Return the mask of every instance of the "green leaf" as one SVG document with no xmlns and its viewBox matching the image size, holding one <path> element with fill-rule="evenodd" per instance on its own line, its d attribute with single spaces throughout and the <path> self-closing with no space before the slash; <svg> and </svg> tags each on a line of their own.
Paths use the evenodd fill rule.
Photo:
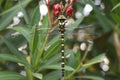
<svg viewBox="0 0 120 80">
<path fill-rule="evenodd" d="M 61 59 L 61 53 L 59 52 L 60 53 L 56 53 L 56 55 L 50 57 L 49 59 L 43 60 L 44 62 L 43 61 L 44 65 L 46 65 L 58 63 Z M 69 50 L 65 50 L 65 56 L 69 55 L 69 52 L 68 54 Z"/>
<path fill-rule="evenodd" d="M 60 40 L 58 40 L 52 44 L 48 46 L 48 48 L 44 54 L 44 55 L 43 59 L 45 60 L 49 58 L 50 58 L 60 50 L 61 45 L 60 44 Z"/>
<path fill-rule="evenodd" d="M 12 4 L 13 3 L 9 0 L 4 3 L 4 8 L 5 10 L 9 8 Z M 11 4 L 10 5 L 10 3 L 11 3 Z"/>
<path fill-rule="evenodd" d="M 43 75 L 39 73 L 32 73 L 33 76 L 41 80 L 43 77 Z"/>
<path fill-rule="evenodd" d="M 49 38 L 48 39 L 49 36 L 48 29 L 41 29 L 41 26 L 39 29 L 39 35 L 40 33 L 39 39 L 38 48 L 37 46 L 38 52 L 36 55 L 38 55 L 36 57 L 35 66 L 37 66 L 39 61 L 40 60 L 43 53 L 46 45 Z M 43 21 L 43 26 L 44 28 L 48 28 L 48 17 L 46 16 L 44 16 Z"/>
<path fill-rule="evenodd" d="M 20 8 L 21 5 L 19 3 L 17 4 L 13 7 L 1 13 L 0 15 L 2 15 L 10 12 Z M 28 3 L 29 4 L 32 0 L 26 0 L 21 2 L 22 6 L 22 7 L 26 7 Z"/>
<path fill-rule="evenodd" d="M 30 30 L 27 28 L 20 26 L 21 27 L 16 27 L 10 28 L 14 30 L 15 30 L 23 35 L 28 42 L 30 41 Z"/>
<path fill-rule="evenodd" d="M 26 24 L 30 24 L 30 19 L 26 11 L 28 10 L 25 10 L 25 7 L 23 7 L 21 2 L 20 1 L 20 6 L 22 13 L 23 11 L 24 16 L 23 16 L 25 20 Z"/>
<path fill-rule="evenodd" d="M 60 61 L 61 57 L 60 58 L 61 54 L 59 53 L 57 53 L 57 54 L 46 60 L 44 60 L 44 64 L 47 65 L 57 63 Z"/>
<path fill-rule="evenodd" d="M 104 53 L 100 55 L 99 55 L 94 58 L 90 60 L 86 63 L 82 66 L 88 66 L 98 63 L 102 62 L 105 55 Z"/>
<path fill-rule="evenodd" d="M 25 56 L 17 50 L 17 48 L 9 41 L 5 38 L 1 36 L 0 36 L 2 40 L 7 46 L 11 52 L 19 58 L 25 61 L 26 61 Z"/>
<path fill-rule="evenodd" d="M 49 45 L 50 46 L 60 39 L 59 35 L 57 35 L 54 37 L 47 43 L 46 47 L 47 49 Z"/>
<path fill-rule="evenodd" d="M 68 61 L 67 65 L 73 67 L 74 67 L 74 66 L 76 62 L 75 63 L 75 58 L 74 54 L 72 50 L 68 50 L 68 52 L 67 50 L 68 56 L 70 55 L 69 59 L 68 57 Z"/>
<path fill-rule="evenodd" d="M 76 78 L 81 78 L 94 80 L 106 80 L 100 77 L 94 76 L 84 75 L 86 76 L 80 76 Z"/>
<path fill-rule="evenodd" d="M 85 69 L 91 66 L 92 65 L 99 63 L 103 61 L 103 57 L 105 56 L 104 52 L 103 54 L 99 55 L 94 58 L 90 60 L 84 64 L 82 66 L 80 69 L 80 71 Z"/>
<path fill-rule="evenodd" d="M 31 67 L 28 62 L 25 61 L 20 59 L 17 57 L 16 56 L 4 53 L 1 53 L 0 56 L 1 59 L 3 59 L 14 62 L 19 63 L 20 63 L 24 64 L 27 68 L 31 69 Z"/>
<path fill-rule="evenodd" d="M 116 4 L 112 9 L 113 12 L 116 8 L 120 7 L 120 3 Z"/>
<path fill-rule="evenodd" d="M 6 26 L 12 21 L 14 16 L 16 15 L 18 11 L 16 10 L 12 11 L 14 12 L 9 12 L 9 14 L 7 14 L 3 17 L 0 19 L 0 30 L 1 32 L 4 28 L 5 29 Z"/>
<path fill-rule="evenodd" d="M 120 16 L 114 13 L 111 13 L 111 15 L 115 22 L 120 25 Z"/>
<path fill-rule="evenodd" d="M 61 69 L 61 65 L 59 64 L 54 65 L 50 64 L 51 65 L 47 65 L 41 66 L 41 69 L 40 67 L 39 71 L 45 69 L 59 69 L 60 70 Z M 74 69 L 73 68 L 69 66 L 65 66 L 65 70 L 69 71 L 73 71 Z"/>
<path fill-rule="evenodd" d="M 2 0 L 0 0 L 0 7 L 2 3 Z"/>
<path fill-rule="evenodd" d="M 32 65 L 34 63 L 38 49 L 39 49 L 38 46 L 43 44 L 38 42 L 42 40 L 39 40 L 40 35 L 38 30 L 36 29 L 38 29 L 36 25 L 34 27 L 33 25 L 31 32 L 29 46 L 30 44 L 30 55 L 32 59 L 31 58 L 32 62 Z"/>
<path fill-rule="evenodd" d="M 37 26 L 35 24 L 32 28 L 30 38 L 30 43 L 29 41 L 31 53 L 34 53 L 37 48 L 38 44 L 39 37 L 39 33 L 37 29 Z"/>
<path fill-rule="evenodd" d="M 48 29 L 47 28 L 49 28 L 48 24 L 49 26 L 48 21 L 48 16 L 46 16 L 48 15 L 44 16 L 42 23 L 42 26 L 40 29 L 39 27 L 39 33 L 40 35 L 39 40 L 39 44 L 38 48 L 41 49 L 39 48 L 43 47 L 43 43 L 45 42 L 45 39 L 49 33 L 48 34 Z M 42 29 L 43 26 L 43 28 L 45 28 L 47 29 Z"/>
<path fill-rule="evenodd" d="M 47 74 L 43 77 L 43 80 L 59 80 L 61 77 L 61 71 L 55 71 L 51 72 Z"/>
<path fill-rule="evenodd" d="M 43 17 L 43 21 L 42 21 L 44 29 L 45 28 L 49 28 L 49 24 L 48 17 L 47 15 Z"/>
<path fill-rule="evenodd" d="M 97 8 L 95 6 L 91 1 L 91 5 L 93 6 L 95 14 L 96 19 L 97 19 L 102 27 L 104 32 L 107 32 L 111 30 L 112 29 L 114 29 L 114 25 L 116 25 L 112 22 L 114 21 L 112 21 L 108 18 L 107 17 L 105 14 L 104 16 L 102 12 L 101 14 L 101 11 Z"/>
<path fill-rule="evenodd" d="M 35 26 L 34 25 L 39 23 L 40 19 L 39 7 L 38 6 L 34 9 L 31 22 L 31 26 Z"/>
<path fill-rule="evenodd" d="M 0 32 L 2 30 L 5 28 L 5 26 L 7 26 L 13 19 L 14 16 L 16 16 L 18 12 L 21 10 L 21 5 L 18 4 L 13 7 L 7 10 L 7 11 L 5 11 L 2 13 L 0 15 L 6 14 L 4 17 L 2 17 L 2 19 L 0 19 Z M 22 7 L 26 7 L 28 3 L 32 0 L 26 0 L 22 2 Z M 6 13 L 7 13 L 7 14 Z"/>
<path fill-rule="evenodd" d="M 26 77 L 23 76 L 19 74 L 14 72 L 2 71 L 0 73 L 0 79 L 3 80 L 27 80 Z"/>
<path fill-rule="evenodd" d="M 78 66 L 81 59 L 81 53 L 79 49 L 76 54 L 75 52 L 75 61 L 74 59 L 75 63 L 75 67 L 77 67 Z"/>
</svg>

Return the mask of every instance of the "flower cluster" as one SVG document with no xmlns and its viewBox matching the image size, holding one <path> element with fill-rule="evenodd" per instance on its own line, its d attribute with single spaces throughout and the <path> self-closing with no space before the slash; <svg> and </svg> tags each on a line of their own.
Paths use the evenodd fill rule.
<svg viewBox="0 0 120 80">
<path fill-rule="evenodd" d="M 72 16 L 73 10 L 73 8 L 71 6 L 73 3 L 77 1 L 78 0 L 67 0 L 67 3 L 64 7 L 62 3 L 63 2 L 58 3 L 53 6 L 53 15 L 57 16 L 61 14 L 65 14 L 67 16 Z"/>
<path fill-rule="evenodd" d="M 57 16 L 59 15 L 59 13 L 63 12 L 61 11 L 62 9 L 62 4 L 55 4 L 53 7 L 53 14 Z"/>
<path fill-rule="evenodd" d="M 18 25 L 20 22 L 21 21 L 20 18 L 24 17 L 24 16 L 23 12 L 19 11 L 21 12 L 18 12 L 17 16 L 14 16 L 13 19 L 13 23 L 7 28 L 12 28 L 14 26 Z"/>
</svg>

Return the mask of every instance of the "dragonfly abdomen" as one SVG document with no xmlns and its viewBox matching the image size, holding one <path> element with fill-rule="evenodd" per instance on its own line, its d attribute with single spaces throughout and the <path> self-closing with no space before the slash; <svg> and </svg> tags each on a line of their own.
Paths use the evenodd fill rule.
<svg viewBox="0 0 120 80">
<path fill-rule="evenodd" d="M 62 73 L 62 77 L 64 77 L 64 76 L 65 68 L 64 70 L 65 63 L 64 58 L 65 60 L 64 53 L 64 33 L 65 32 L 61 33 L 61 67 Z"/>
<path fill-rule="evenodd" d="M 59 21 L 59 31 L 61 35 L 61 66 L 62 76 L 62 80 L 64 80 L 65 67 L 64 69 L 65 65 L 65 63 L 64 59 L 65 61 L 64 53 L 65 49 L 64 51 L 64 37 L 65 27 L 65 23 L 66 17 L 63 15 L 59 15 L 58 19 Z"/>
</svg>

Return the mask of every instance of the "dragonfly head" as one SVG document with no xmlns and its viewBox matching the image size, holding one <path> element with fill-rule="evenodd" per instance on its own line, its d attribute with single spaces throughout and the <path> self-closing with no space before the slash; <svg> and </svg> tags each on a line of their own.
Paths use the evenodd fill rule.
<svg viewBox="0 0 120 80">
<path fill-rule="evenodd" d="M 59 15 L 58 19 L 60 23 L 65 23 L 66 17 L 63 15 Z"/>
</svg>

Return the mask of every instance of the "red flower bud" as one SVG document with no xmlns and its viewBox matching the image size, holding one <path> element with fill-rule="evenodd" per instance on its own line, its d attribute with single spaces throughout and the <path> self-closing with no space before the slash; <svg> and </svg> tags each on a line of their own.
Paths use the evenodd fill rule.
<svg viewBox="0 0 120 80">
<path fill-rule="evenodd" d="M 60 15 L 59 14 L 59 11 L 55 11 L 53 14 L 56 16 Z"/>
<path fill-rule="evenodd" d="M 60 4 L 55 4 L 53 7 L 53 14 L 57 16 L 60 12 L 61 11 L 62 5 Z"/>
<path fill-rule="evenodd" d="M 72 7 L 68 7 L 66 10 L 66 14 L 69 16 L 72 16 L 73 10 L 73 8 Z"/>
</svg>

